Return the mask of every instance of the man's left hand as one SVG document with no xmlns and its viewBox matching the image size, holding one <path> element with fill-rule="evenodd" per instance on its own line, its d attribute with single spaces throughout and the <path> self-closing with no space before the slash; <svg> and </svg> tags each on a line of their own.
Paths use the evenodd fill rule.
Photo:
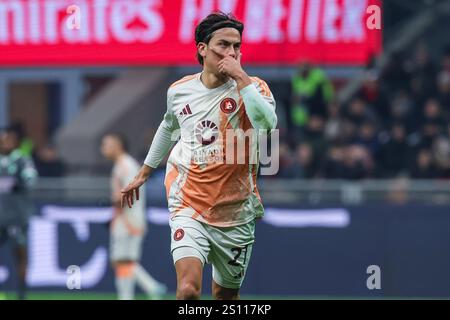
<svg viewBox="0 0 450 320">
<path fill-rule="evenodd" d="M 227 56 L 222 59 L 218 64 L 218 68 L 220 72 L 234 79 L 238 78 L 243 73 L 245 73 L 241 66 L 240 59 L 242 54 L 238 54 L 240 55 L 236 59 L 230 56 Z"/>
<path fill-rule="evenodd" d="M 239 53 L 237 59 L 233 58 L 234 57 L 228 56 L 224 57 L 218 64 L 218 68 L 220 72 L 230 77 L 235 80 L 238 84 L 238 90 L 240 90 L 250 84 L 251 84 L 251 80 L 243 69 L 241 65 L 241 53 Z"/>
</svg>

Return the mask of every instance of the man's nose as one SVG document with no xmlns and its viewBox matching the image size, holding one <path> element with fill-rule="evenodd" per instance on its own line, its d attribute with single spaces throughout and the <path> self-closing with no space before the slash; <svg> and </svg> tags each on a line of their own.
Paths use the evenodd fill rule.
<svg viewBox="0 0 450 320">
<path fill-rule="evenodd" d="M 236 58 L 237 56 L 237 54 L 234 48 L 232 47 L 228 49 L 227 55 L 233 58 Z"/>
</svg>

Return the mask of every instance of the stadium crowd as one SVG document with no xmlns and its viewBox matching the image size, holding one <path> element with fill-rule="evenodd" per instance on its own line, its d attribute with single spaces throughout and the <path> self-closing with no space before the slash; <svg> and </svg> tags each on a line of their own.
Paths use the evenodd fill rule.
<svg viewBox="0 0 450 320">
<path fill-rule="evenodd" d="M 346 103 L 338 103 L 334 93 L 333 85 L 322 70 L 304 63 L 300 66 L 291 83 L 291 101 L 288 112 L 289 116 L 289 129 L 280 143 L 280 170 L 277 177 L 310 179 L 318 178 L 356 180 L 370 178 L 385 178 L 408 177 L 414 179 L 441 179 L 450 178 L 450 45 L 437 59 L 433 59 L 425 46 L 420 44 L 412 55 L 397 53 L 392 57 L 383 70 L 368 69 L 362 85 L 358 92 Z"/>
</svg>

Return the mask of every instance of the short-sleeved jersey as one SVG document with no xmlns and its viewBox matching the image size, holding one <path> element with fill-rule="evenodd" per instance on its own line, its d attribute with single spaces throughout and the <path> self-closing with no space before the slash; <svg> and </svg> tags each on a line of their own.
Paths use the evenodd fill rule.
<svg viewBox="0 0 450 320">
<path fill-rule="evenodd" d="M 136 160 L 127 154 L 124 154 L 115 164 L 113 168 L 111 182 L 111 187 L 113 195 L 113 199 L 116 200 L 120 199 L 121 192 L 120 191 L 127 186 L 130 181 L 132 181 L 139 171 L 140 167 Z M 145 186 L 140 187 L 140 200 L 135 202 L 131 210 L 128 206 L 124 206 L 123 211 L 127 223 L 130 223 L 132 228 L 136 228 L 142 232 L 146 227 L 145 210 L 146 212 Z"/>
<path fill-rule="evenodd" d="M 237 150 L 237 140 L 231 139 L 227 130 L 244 133 L 253 128 L 245 110 L 245 106 L 237 88 L 237 83 L 232 79 L 217 88 L 209 89 L 202 84 L 200 73 L 182 78 L 168 89 L 168 108 L 162 124 L 173 131 L 179 130 L 179 139 L 169 156 L 165 182 L 169 208 L 172 215 L 185 215 L 214 226 L 225 227 L 244 224 L 263 215 L 263 208 L 256 183 L 258 167 L 258 142 L 255 138 L 245 145 L 245 153 L 238 162 L 238 155 L 231 162 L 226 150 L 231 145 Z M 266 83 L 255 76 L 252 81 L 266 101 L 275 109 L 275 101 Z"/>
</svg>

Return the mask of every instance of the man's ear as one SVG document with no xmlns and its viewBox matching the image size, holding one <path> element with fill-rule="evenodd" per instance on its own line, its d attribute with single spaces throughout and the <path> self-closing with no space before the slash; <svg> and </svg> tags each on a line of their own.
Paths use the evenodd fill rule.
<svg viewBox="0 0 450 320">
<path fill-rule="evenodd" d="M 208 45 L 202 42 L 200 42 L 199 44 L 198 42 L 197 48 L 199 55 L 204 58 L 206 57 L 207 46 Z"/>
</svg>

